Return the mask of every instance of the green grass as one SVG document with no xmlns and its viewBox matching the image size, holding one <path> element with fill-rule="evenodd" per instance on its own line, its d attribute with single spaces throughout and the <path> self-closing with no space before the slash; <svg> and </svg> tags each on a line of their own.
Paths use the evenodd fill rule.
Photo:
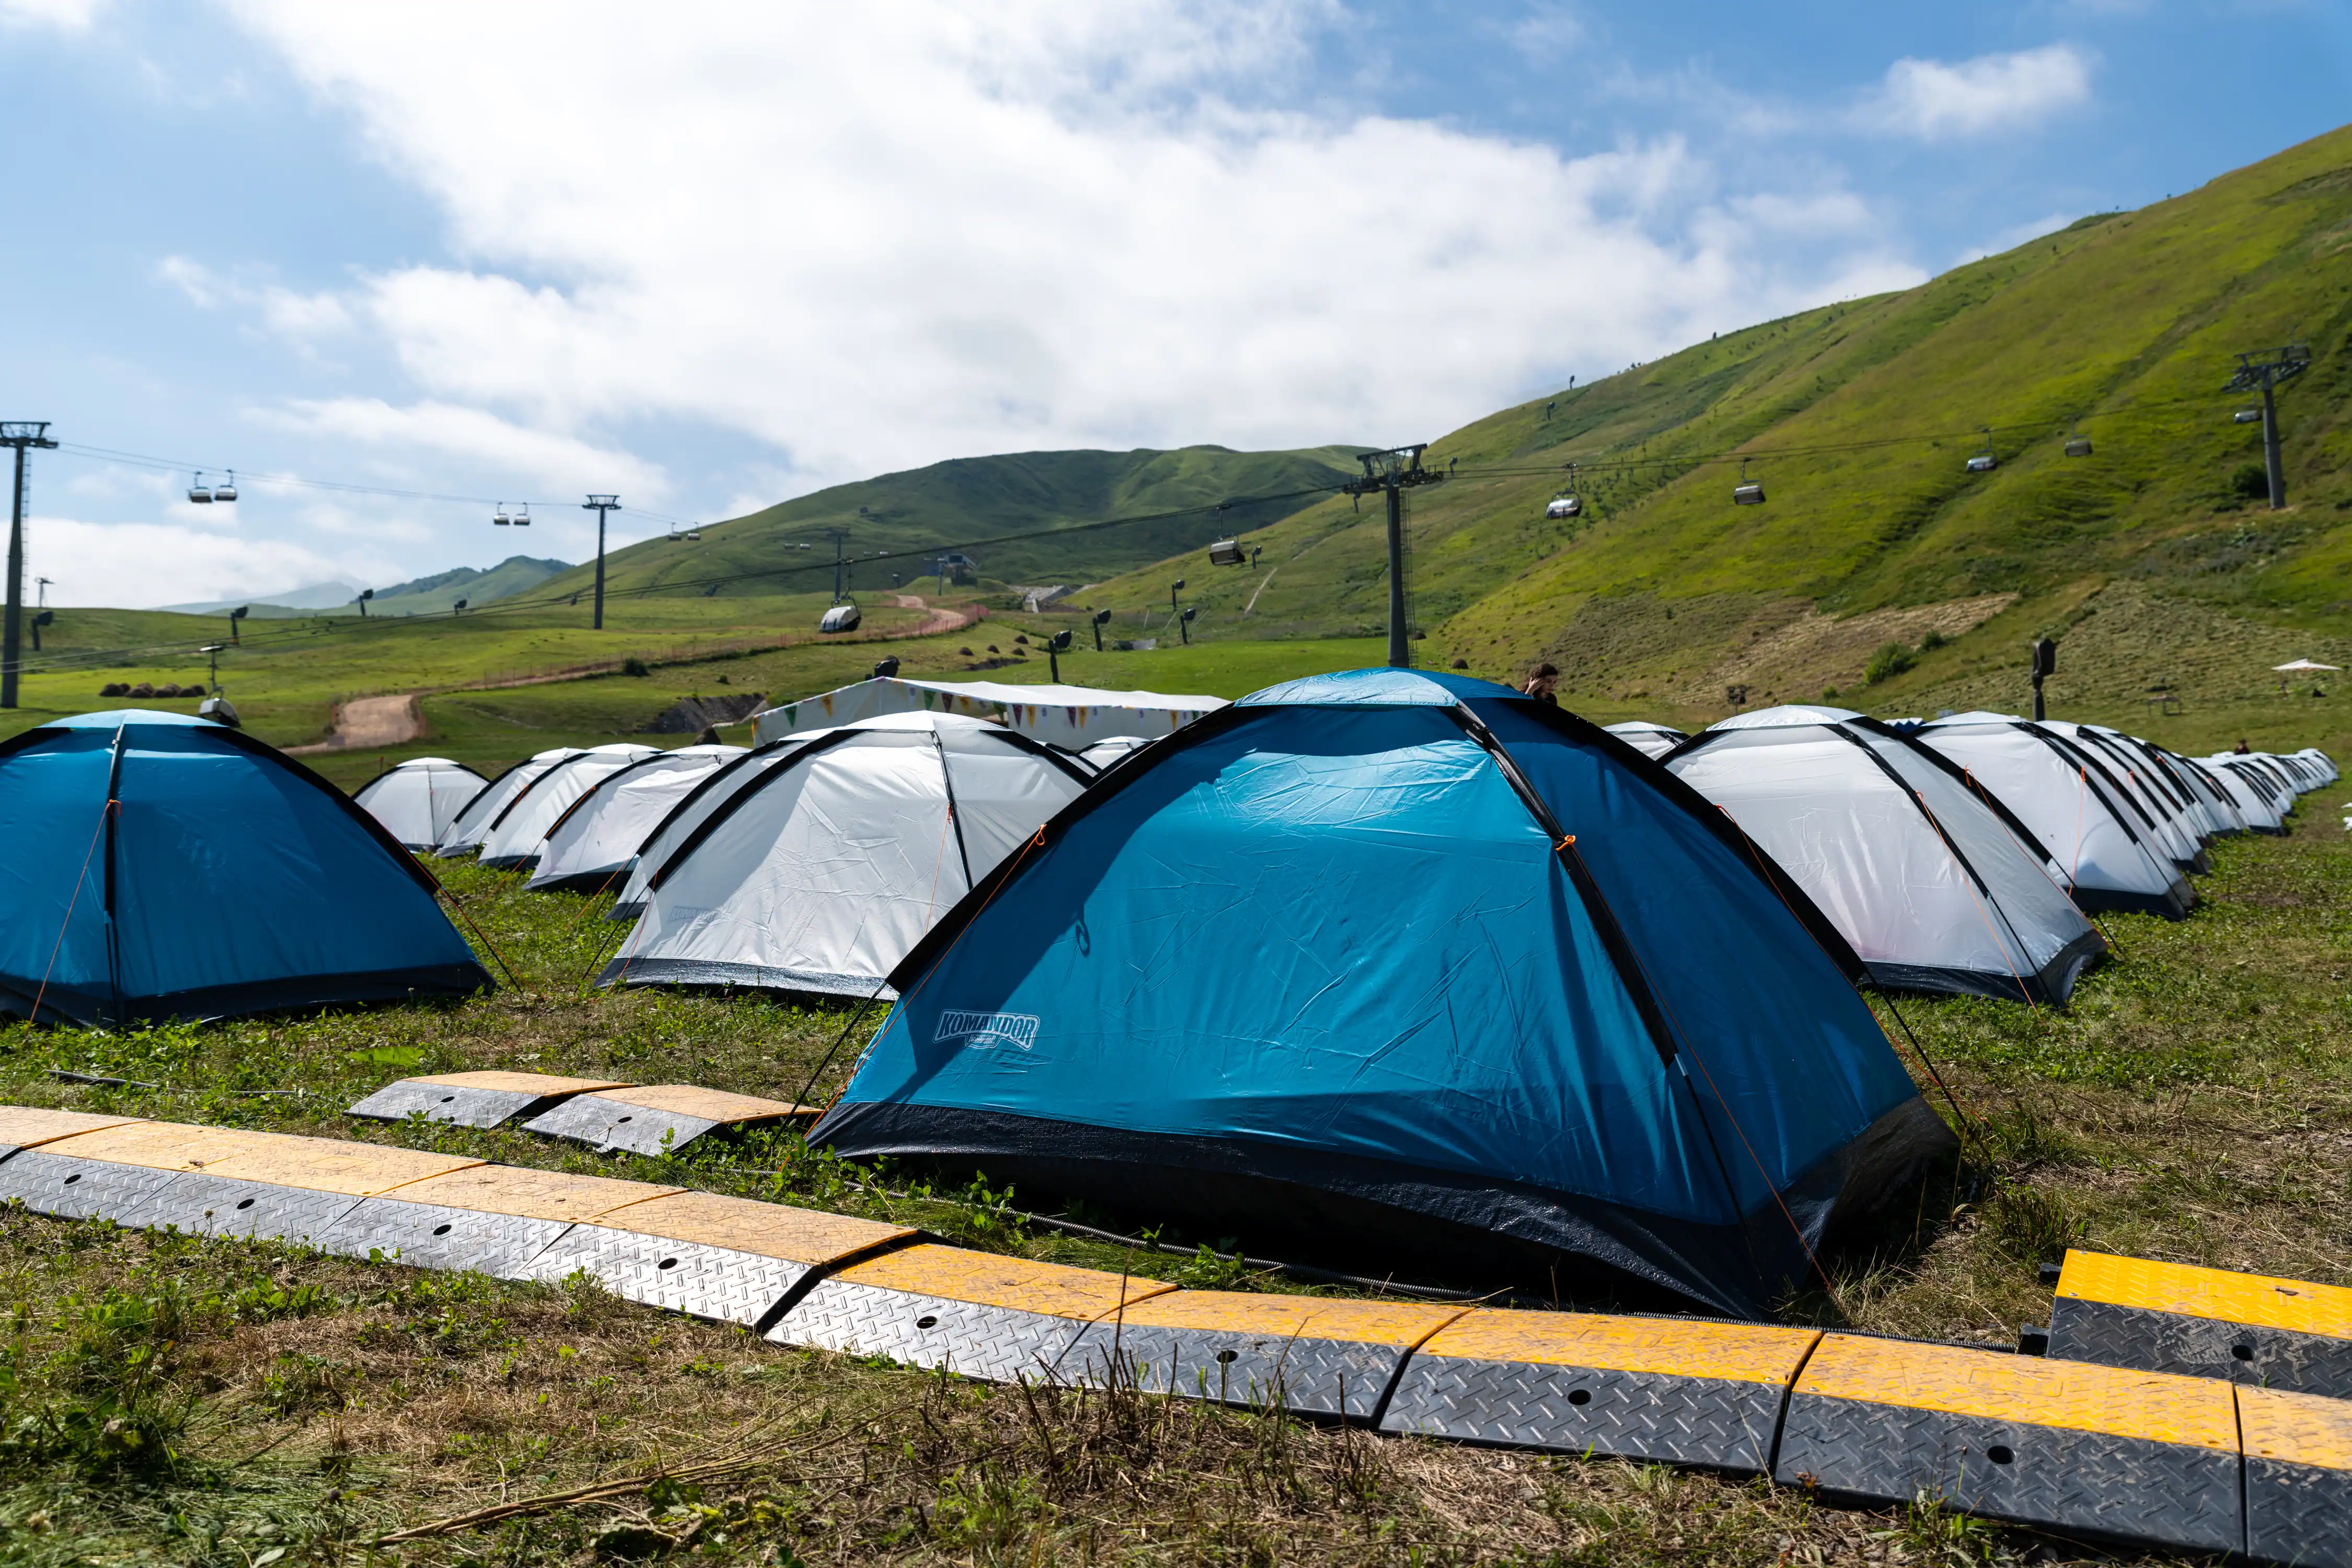
<svg viewBox="0 0 2352 1568">
<path fill-rule="evenodd" d="M 583 1286 L 529 1287 L 327 1258 L 269 1246 L 209 1245 L 0 1213 L 0 1562 L 341 1562 L 381 1531 L 757 1442 L 754 1459 L 696 1490 L 633 1491 L 384 1552 L 389 1562 L 557 1563 L 692 1533 L 703 1561 L 857 1562 L 1755 1563 L 1842 1560 L 1979 1561 L 2029 1548 L 2056 1561 L 2076 1549 L 1922 1508 L 1873 1514 L 1822 1510 L 1801 1493 L 1651 1468 L 1403 1442 L 1152 1400 L 1029 1394 L 754 1342 L 740 1333 L 621 1304 Z M 1899 1004 L 1971 1121 L 1967 1185 L 1931 1185 L 1878 1237 L 1832 1258 L 1835 1287 L 1785 1304 L 1790 1319 L 1997 1343 L 2048 1312 L 2033 1268 L 2070 1244 L 2348 1284 L 2340 1213 L 2352 1176 L 2352 846 L 2322 797 L 2285 837 L 2224 840 L 2191 920 L 2111 919 L 2120 957 L 2089 974 L 2067 1013 L 1966 1000 Z M 774 1097 L 795 1095 L 849 1017 L 746 997 L 582 990 L 614 935 L 596 900 L 520 893 L 516 879 L 457 862 L 443 874 L 522 984 L 460 1003 L 130 1032 L 0 1028 L 0 1099 L 370 1140 L 814 1205 L 925 1226 L 961 1245 L 1224 1289 L 1307 1289 L 1196 1252 L 1184 1258 L 1062 1237 L 1019 1218 L 1020 1194 L 941 1181 L 901 1199 L 912 1173 L 857 1172 L 772 1132 L 664 1160 L 596 1155 L 520 1133 L 349 1121 L 340 1108 L 400 1075 L 495 1067 L 691 1082 Z M 153 1090 L 65 1085 L 52 1067 L 146 1080 Z M 1251 1239 L 1169 1235 L 1177 1245 L 1250 1246 Z M 1205 679 L 1227 670 L 1221 647 L 1189 668 Z"/>
</svg>

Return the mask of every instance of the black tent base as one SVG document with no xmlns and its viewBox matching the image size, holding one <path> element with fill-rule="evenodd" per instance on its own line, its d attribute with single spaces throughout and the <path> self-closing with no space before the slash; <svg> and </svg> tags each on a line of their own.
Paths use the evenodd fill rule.
<svg viewBox="0 0 2352 1568">
<path fill-rule="evenodd" d="M 333 975 L 294 976 L 156 995 L 113 996 L 41 984 L 25 977 L 0 975 L 0 1016 L 29 1018 L 37 1023 L 105 1028 L 126 1027 L 392 1003 L 457 999 L 496 989 L 490 976 L 478 963 L 469 962 L 403 970 Z"/>
<path fill-rule="evenodd" d="M 2140 913 L 2155 915 L 2169 921 L 2185 920 L 2199 900 L 2197 893 L 2185 879 L 2177 879 L 2164 894 L 2141 894 L 2075 885 L 2070 892 L 2074 902 L 2085 914 L 2116 913 Z"/>
<path fill-rule="evenodd" d="M 2066 1006 L 2079 975 L 2107 951 L 2104 936 L 2091 929 L 2060 950 L 2038 972 L 2029 974 L 1940 967 L 1873 961 L 1866 963 L 1870 978 L 1880 989 L 1933 994 L 1972 995 L 2057 1007 Z"/>
<path fill-rule="evenodd" d="M 837 1107 L 810 1136 L 849 1159 L 892 1159 L 939 1172 L 983 1173 L 992 1187 L 1014 1186 L 1024 1207 L 1073 1199 L 1122 1223 L 1184 1226 L 1187 1239 L 1371 1277 L 1636 1310 L 1706 1309 L 1734 1317 L 1762 1318 L 1789 1296 L 1821 1287 L 1812 1258 L 1918 1180 L 1958 1144 L 1941 1121 L 1915 1097 L 1736 1225 L 1691 1223 L 1606 1202 L 1458 1173 L 1251 1141 L 1134 1132 L 1005 1114 L 887 1103 Z"/>
</svg>

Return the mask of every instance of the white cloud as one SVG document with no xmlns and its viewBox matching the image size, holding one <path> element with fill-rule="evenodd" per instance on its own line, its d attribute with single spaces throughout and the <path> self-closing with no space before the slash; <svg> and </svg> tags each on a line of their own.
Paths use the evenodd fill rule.
<svg viewBox="0 0 2352 1568">
<path fill-rule="evenodd" d="M 362 569 L 392 577 L 380 552 L 339 550 L 331 557 L 299 543 L 279 540 L 249 539 L 174 523 L 105 523 L 54 517 L 37 517 L 27 521 L 27 573 L 53 578 L 47 602 L 55 605 L 150 606 L 250 595 L 257 598 L 325 580 L 351 580 Z"/>
<path fill-rule="evenodd" d="M 2057 44 L 2026 51 L 1986 55 L 1955 64 L 1907 58 L 1890 66 L 1880 91 L 1862 116 L 1867 125 L 1933 142 L 2029 129 L 2053 115 L 2090 101 L 2092 61 L 2070 45 Z"/>
<path fill-rule="evenodd" d="M 1557 63 L 1591 40 L 1591 31 L 1576 9 L 1557 0 L 1538 0 L 1506 30 L 1512 46 L 1527 59 L 1540 66 Z"/>
<path fill-rule="evenodd" d="M 88 29 L 103 0 L 0 0 L 0 26 L 43 26 L 71 31 Z"/>
<path fill-rule="evenodd" d="M 352 112 L 377 156 L 442 205 L 455 258 L 371 273 L 333 304 L 386 344 L 417 391 L 411 408 L 365 399 L 301 405 L 289 416 L 382 446 L 468 453 L 575 489 L 636 421 L 702 421 L 772 444 L 796 489 L 965 452 L 1216 440 L 1241 447 L 1432 437 L 1539 384 L 1654 355 L 1723 323 L 1773 316 L 1874 278 L 1916 279 L 1838 192 L 1797 188 L 1725 204 L 1708 163 L 1671 140 L 1581 157 L 1427 122 L 1285 109 L 1335 4 L 1183 5 L 1175 0 L 908 0 L 899 5 L 646 10 L 606 0 L 379 8 L 244 0 L 237 12 L 323 99 Z M 295 337 L 342 320 L 325 303 L 271 305 L 245 304 Z M 643 464 L 601 481 L 621 489 L 661 481 Z"/>
<path fill-rule="evenodd" d="M 458 458 L 526 480 L 542 489 L 565 492 L 589 485 L 642 495 L 656 505 L 668 488 L 662 470 L 632 456 L 562 435 L 521 426 L 480 409 L 436 401 L 397 407 L 381 399 L 349 397 L 317 401 L 296 401 L 259 416 L 281 427 L 345 440 L 364 447 L 401 454 L 431 453 Z M 402 470 L 387 472 L 383 481 L 391 489 L 415 482 Z"/>
</svg>

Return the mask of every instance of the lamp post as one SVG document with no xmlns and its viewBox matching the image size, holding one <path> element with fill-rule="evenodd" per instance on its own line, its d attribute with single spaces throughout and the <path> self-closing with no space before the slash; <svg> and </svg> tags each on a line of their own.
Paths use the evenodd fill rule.
<svg viewBox="0 0 2352 1568">
<path fill-rule="evenodd" d="M 1066 628 L 1054 632 L 1045 644 L 1049 658 L 1049 676 L 1054 684 L 1059 684 L 1058 665 L 1058 653 L 1069 650 L 1073 638 L 1073 633 Z"/>
<path fill-rule="evenodd" d="M 1104 652 L 1102 634 L 1102 627 L 1111 620 L 1113 612 L 1108 608 L 1095 613 L 1091 617 L 1090 622 L 1097 652 Z"/>
<path fill-rule="evenodd" d="M 2055 672 L 2057 646 L 2053 640 L 2045 637 L 2036 640 L 2032 646 L 2031 679 L 2032 689 L 2032 719 L 2038 722 L 2045 718 L 2043 683 L 2046 677 Z"/>
</svg>

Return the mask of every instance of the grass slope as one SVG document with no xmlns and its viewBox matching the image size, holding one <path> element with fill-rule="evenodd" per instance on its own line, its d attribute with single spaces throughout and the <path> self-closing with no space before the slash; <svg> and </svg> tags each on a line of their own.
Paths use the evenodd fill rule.
<svg viewBox="0 0 2352 1568">
<path fill-rule="evenodd" d="M 580 1284 L 529 1286 L 47 1220 L 0 1211 L 0 1301 L 12 1316 L 0 1394 L 0 1556 L 23 1563 L 353 1562 L 380 1532 L 752 1444 L 745 1468 L 698 1488 L 627 1489 L 603 1501 L 539 1503 L 511 1521 L 381 1551 L 370 1562 L 534 1564 L 654 1555 L 691 1536 L 695 1561 L 816 1563 L 1107 1561 L 1355 1563 L 1580 1563 L 2083 1560 L 2086 1549 L 1917 1510 L 1874 1514 L 1826 1510 L 1803 1492 L 1639 1467 L 1387 1439 L 1186 1404 L 989 1388 L 846 1357 L 773 1349 L 742 1333 L 620 1303 Z M 2289 837 L 2225 840 L 2190 920 L 2116 919 L 2120 957 L 2090 974 L 2066 1014 L 1975 1000 L 1906 1001 L 1903 1009 L 1979 1130 L 1966 1193 L 1933 1188 L 1877 1247 L 1832 1260 L 1835 1287 L 1785 1304 L 1789 1320 L 1998 1344 L 2048 1310 L 2033 1269 L 2071 1244 L 2347 1284 L 2340 1207 L 2352 1171 L 2352 1077 L 2346 1067 L 2352 842 L 2311 811 Z M 1308 1289 L 1208 1252 L 1174 1256 L 1064 1237 L 1024 1222 L 1014 1194 L 859 1173 L 773 1132 L 666 1160 L 599 1155 L 520 1133 L 352 1121 L 339 1109 L 395 1076 L 495 1067 L 700 1084 L 780 1098 L 797 1094 L 847 1019 L 737 996 L 582 992 L 613 933 L 593 900 L 520 893 L 517 879 L 460 863 L 441 869 L 522 984 L 461 1003 L 128 1033 L 0 1027 L 0 1099 L 362 1139 L 831 1208 L 923 1226 L 961 1245 L 1227 1289 Z M 156 1089 L 65 1085 L 53 1067 L 143 1080 Z M 1231 1249 L 1250 1237 L 1170 1237 Z"/>
<path fill-rule="evenodd" d="M 2023 602 L 2037 630 L 2059 627 L 2084 596 L 2117 581 L 2262 622 L 2339 637 L 2352 633 L 2352 132 L 2336 132 L 2149 209 L 2095 217 L 1905 292 L 1823 308 L 1713 340 L 1601 382 L 1495 414 L 1433 442 L 1428 460 L 1456 477 L 1408 495 L 1415 625 L 1430 632 L 1424 657 L 1507 679 L 1549 658 L 1580 700 L 1626 700 L 1638 689 L 1721 715 L 1721 682 L 1703 702 L 1689 682 L 1809 617 L 1896 613 L 1887 636 L 1833 659 L 1794 659 L 1780 699 L 1856 679 L 1872 648 L 1905 632 L 1963 640 L 2007 603 Z M 1250 535 L 1265 554 L 1255 569 L 1220 570 L 1191 552 L 1103 584 L 1090 597 L 1137 627 L 1164 622 L 1169 581 L 1182 576 L 1207 638 L 1384 628 L 1385 546 L 1379 506 L 1333 500 Z M 2279 397 L 2293 507 L 2278 514 L 2236 493 L 2232 476 L 2259 455 L 2259 431 L 2229 419 L 2246 399 L 2221 392 L 2238 353 L 2301 337 L 2314 362 Z M 1541 516 L 1573 461 L 1587 515 L 1570 523 Z M 1740 458 L 1771 498 L 1764 507 L 1731 505 Z M 1987 425 L 1998 469 L 1965 473 Z M 2062 437 L 2076 426 L 2095 443 L 2089 458 L 2062 457 Z"/>
<path fill-rule="evenodd" d="M 1087 583 L 1218 536 L 1218 530 L 1264 525 L 1305 505 L 1318 492 L 1355 471 L 1351 447 L 1243 454 L 1213 446 L 1173 450 L 1039 452 L 957 459 L 829 489 L 700 530 L 699 541 L 658 538 L 608 556 L 608 583 L 612 587 L 722 595 L 831 589 L 834 547 L 824 530 L 843 528 L 849 558 L 952 548 L 982 538 L 1175 511 L 1191 515 L 973 551 L 991 580 L 1037 585 Z M 919 558 L 869 563 L 852 575 L 851 586 L 869 596 L 888 587 L 894 572 L 910 583 L 925 567 Z M 568 592 L 593 584 L 593 565 L 551 580 L 541 592 Z M 1223 514 L 1198 511 L 1240 498 L 1265 498 Z"/>
</svg>

